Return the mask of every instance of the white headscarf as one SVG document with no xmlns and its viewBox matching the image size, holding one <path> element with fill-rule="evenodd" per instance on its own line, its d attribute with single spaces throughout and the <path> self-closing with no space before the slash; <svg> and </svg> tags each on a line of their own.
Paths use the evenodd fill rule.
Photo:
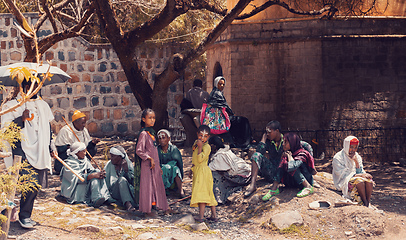
<svg viewBox="0 0 406 240">
<path fill-rule="evenodd" d="M 84 143 L 80 142 L 76 142 L 74 143 L 69 147 L 71 148 L 67 150 L 67 154 L 72 156 L 77 159 L 78 159 L 77 155 L 76 154 L 80 151 L 82 151 L 86 149 L 86 145 Z"/>
<path fill-rule="evenodd" d="M 356 166 L 353 160 L 356 160 L 361 168 L 363 168 L 361 156 L 356 152 L 352 160 L 349 156 L 349 149 L 351 140 L 355 139 L 359 140 L 354 136 L 349 136 L 345 138 L 342 150 L 335 154 L 332 164 L 333 166 L 333 178 L 334 184 L 337 189 L 342 191 L 344 197 L 350 198 L 348 191 L 348 183 L 353 176 L 355 175 L 356 171 Z"/>
<path fill-rule="evenodd" d="M 120 156 L 126 160 L 127 161 L 129 161 L 128 155 L 126 153 L 125 149 L 121 146 L 115 146 L 110 149 L 110 154 L 111 154 L 115 155 Z"/>
<path fill-rule="evenodd" d="M 163 134 L 166 134 L 169 139 L 171 136 L 170 132 L 169 131 L 165 129 L 162 129 L 158 131 L 157 135 L 158 137 Z M 170 140 L 168 144 L 172 144 Z"/>
<path fill-rule="evenodd" d="M 224 80 L 224 83 L 226 83 L 226 81 L 224 77 L 223 76 L 219 76 L 215 78 L 214 83 L 214 87 L 218 88 L 218 84 L 220 80 Z"/>
</svg>

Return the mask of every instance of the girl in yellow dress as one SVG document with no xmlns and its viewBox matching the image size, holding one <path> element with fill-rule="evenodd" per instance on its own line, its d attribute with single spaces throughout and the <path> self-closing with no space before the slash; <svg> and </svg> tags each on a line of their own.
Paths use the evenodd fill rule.
<svg viewBox="0 0 406 240">
<path fill-rule="evenodd" d="M 217 206 L 217 202 L 214 195 L 213 190 L 213 180 L 212 173 L 208 165 L 208 161 L 211 150 L 210 146 L 207 142 L 209 138 L 210 128 L 205 125 L 201 125 L 198 129 L 197 136 L 198 138 L 193 145 L 192 166 L 193 179 L 192 190 L 192 194 L 190 206 L 193 207 L 199 207 L 199 218 L 195 220 L 199 222 L 204 222 L 204 214 L 206 205 L 211 207 L 211 217 L 207 220 L 217 221 L 216 212 L 215 206 Z"/>
</svg>

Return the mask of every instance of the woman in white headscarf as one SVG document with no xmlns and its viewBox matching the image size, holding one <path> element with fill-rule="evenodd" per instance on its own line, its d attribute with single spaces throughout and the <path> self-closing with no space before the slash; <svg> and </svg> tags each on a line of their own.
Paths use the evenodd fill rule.
<svg viewBox="0 0 406 240">
<path fill-rule="evenodd" d="M 213 88 L 211 92 L 207 103 L 213 107 L 220 108 L 226 108 L 227 113 L 231 116 L 235 114 L 233 112 L 231 109 L 227 103 L 227 102 L 224 96 L 223 91 L 225 87 L 226 80 L 223 76 L 219 76 L 215 78 Z"/>
<path fill-rule="evenodd" d="M 67 152 L 69 156 L 65 161 L 74 171 L 83 177 L 86 181 L 81 182 L 76 175 L 64 167 L 62 168 L 60 176 L 62 181 L 61 186 L 61 195 L 66 198 L 67 202 L 71 204 L 80 203 L 84 203 L 94 207 L 99 207 L 107 201 L 112 202 L 111 198 L 104 179 L 106 174 L 104 170 L 102 171 L 96 170 L 90 163 L 86 156 L 86 145 L 81 142 L 75 142 L 70 147 Z"/>
<path fill-rule="evenodd" d="M 342 191 L 344 197 L 355 200 L 360 204 L 362 204 L 368 207 L 370 206 L 370 201 L 374 183 L 370 174 L 366 173 L 364 169 L 363 170 L 362 158 L 357 152 L 359 141 L 356 137 L 352 136 L 347 136 L 344 141 L 344 147 L 342 150 L 335 154 L 332 164 L 333 166 L 333 178 L 334 184 L 338 190 Z"/>
<path fill-rule="evenodd" d="M 127 211 L 131 212 L 135 210 L 134 191 L 134 170 L 133 163 L 129 159 L 124 148 L 120 146 L 117 146 L 110 149 L 111 160 L 107 163 L 105 167 L 106 177 L 106 183 L 112 198 L 125 207 Z"/>
<path fill-rule="evenodd" d="M 157 135 L 159 144 L 158 147 L 158 152 L 160 163 L 161 168 L 163 173 L 162 174 L 164 185 L 166 189 L 175 187 L 176 186 L 179 197 L 184 197 L 183 184 L 183 177 L 184 173 L 183 168 L 183 162 L 181 154 L 179 150 L 176 146 L 171 143 L 171 135 L 169 131 L 165 129 L 159 130 Z"/>
</svg>

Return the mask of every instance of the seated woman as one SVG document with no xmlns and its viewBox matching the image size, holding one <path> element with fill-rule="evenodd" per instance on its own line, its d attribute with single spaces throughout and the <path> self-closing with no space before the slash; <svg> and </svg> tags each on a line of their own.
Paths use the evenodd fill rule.
<svg viewBox="0 0 406 240">
<path fill-rule="evenodd" d="M 224 90 L 226 81 L 224 77 L 220 76 L 219 76 L 215 78 L 213 88 L 208 99 L 207 104 L 212 105 L 210 106 L 218 108 L 222 108 L 224 107 L 229 115 L 230 116 L 234 115 L 233 111 L 231 109 L 227 103 L 227 102 L 224 96 L 223 91 Z"/>
<path fill-rule="evenodd" d="M 86 156 L 86 145 L 81 142 L 75 142 L 70 147 L 67 152 L 69 156 L 65 161 L 74 171 L 86 180 L 82 183 L 77 176 L 69 170 L 64 167 L 62 168 L 60 176 L 61 180 L 61 196 L 65 198 L 69 204 L 81 203 L 85 203 L 90 206 L 99 207 L 107 201 L 111 202 L 112 200 L 105 182 L 105 171 L 100 171 L 93 168 Z"/>
<path fill-rule="evenodd" d="M 169 189 L 175 183 L 177 188 L 177 192 L 180 198 L 184 197 L 183 184 L 183 178 L 184 174 L 183 167 L 183 163 L 181 154 L 178 148 L 170 142 L 171 138 L 169 131 L 165 129 L 161 129 L 157 134 L 159 143 L 158 148 L 158 153 L 161 167 L 162 171 L 162 176 L 165 188 L 165 189 Z"/>
<path fill-rule="evenodd" d="M 288 187 L 303 187 L 303 189 L 297 193 L 296 197 L 306 197 L 314 192 L 313 185 L 313 177 L 317 172 L 314 165 L 314 159 L 311 154 L 302 147 L 299 136 L 294 133 L 288 133 L 284 135 L 282 144 L 284 152 L 279 167 L 282 178 L 282 182 Z M 271 190 L 262 198 L 264 201 L 268 201 L 272 196 L 279 194 L 278 181 L 271 186 Z"/>
<path fill-rule="evenodd" d="M 233 112 L 229 106 L 224 96 L 223 91 L 225 87 L 226 81 L 223 76 L 217 76 L 214 81 L 213 89 L 210 94 L 209 98 L 207 102 L 208 106 L 216 108 L 224 108 L 229 116 L 231 124 L 228 132 L 221 135 L 222 139 L 231 144 L 235 147 L 242 148 L 248 148 L 252 140 L 252 133 L 249 121 L 246 117 L 240 116 L 234 116 Z"/>
<path fill-rule="evenodd" d="M 119 204 L 125 207 L 126 210 L 130 212 L 135 211 L 134 190 L 133 183 L 134 185 L 134 170 L 133 163 L 129 159 L 124 148 L 120 146 L 117 146 L 110 149 L 111 160 L 107 163 L 104 169 L 106 173 L 106 184 L 110 194 L 113 199 Z"/>
<path fill-rule="evenodd" d="M 370 206 L 370 201 L 374 183 L 370 174 L 366 173 L 364 169 L 363 170 L 362 158 L 357 152 L 359 141 L 356 137 L 352 136 L 347 136 L 344 141 L 344 148 L 334 155 L 332 164 L 333 166 L 333 178 L 334 184 L 338 190 L 342 191 L 344 197 L 357 201 L 358 203 L 368 207 Z"/>
<path fill-rule="evenodd" d="M 242 189 L 245 185 L 249 184 L 251 177 L 251 168 L 250 164 L 246 163 L 243 159 L 236 156 L 230 149 L 229 145 L 224 145 L 222 139 L 218 136 L 212 136 L 209 140 L 212 155 L 210 158 L 209 168 L 211 169 L 213 177 L 214 185 L 214 194 L 218 203 L 220 204 L 224 204 L 229 196 L 233 193 L 238 191 Z"/>
</svg>

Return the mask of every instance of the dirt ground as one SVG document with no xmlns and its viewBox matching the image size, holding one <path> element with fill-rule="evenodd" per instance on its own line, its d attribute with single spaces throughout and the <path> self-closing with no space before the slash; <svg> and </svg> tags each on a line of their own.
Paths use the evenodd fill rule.
<svg viewBox="0 0 406 240">
<path fill-rule="evenodd" d="M 376 183 L 372 197 L 372 202 L 374 209 L 361 206 L 354 206 L 334 207 L 334 203 L 342 199 L 341 194 L 335 190 L 331 177 L 331 159 L 316 160 L 316 167 L 319 173 L 314 177 L 319 186 L 313 195 L 300 199 L 295 196 L 299 189 L 281 188 L 282 192 L 267 202 L 263 202 L 261 198 L 267 191 L 270 185 L 261 178 L 258 182 L 258 191 L 248 199 L 243 198 L 243 192 L 238 192 L 230 196 L 226 204 L 217 207 L 217 213 L 220 218 L 218 222 L 206 222 L 210 230 L 196 231 L 185 225 L 174 223 L 188 214 L 197 215 L 197 209 L 189 207 L 190 200 L 185 200 L 171 205 L 175 213 L 168 215 L 158 212 L 157 216 L 152 218 L 143 218 L 140 213 L 131 214 L 114 205 L 108 207 L 104 206 L 99 209 L 95 209 L 82 205 L 70 205 L 65 203 L 57 198 L 60 190 L 59 176 L 50 176 L 50 187 L 41 191 L 34 206 L 33 219 L 39 223 L 35 228 L 30 230 L 22 229 L 18 223 L 12 223 L 9 234 L 11 238 L 18 239 L 195 239 L 347 239 L 406 239 L 406 169 L 396 164 L 372 164 L 364 161 L 366 171 L 372 174 Z M 293 210 L 298 211 L 304 219 L 304 225 L 297 227 L 292 227 L 283 231 L 279 231 L 270 223 L 270 219 L 276 214 Z M 120 144 L 126 149 L 131 159 L 134 155 L 134 142 L 117 139 L 104 139 L 98 145 L 99 150 L 96 160 L 104 166 L 108 159 L 102 154 L 112 146 Z M 330 209 L 316 210 L 309 209 L 308 204 L 317 200 L 329 201 L 333 205 Z M 181 148 L 186 173 L 191 169 L 191 149 Z M 191 181 L 185 173 L 184 186 L 186 195 L 191 195 Z M 85 224 L 92 224 L 105 230 L 100 232 L 78 227 Z M 169 193 L 168 198 L 169 204 L 178 200 L 174 193 Z M 154 234 L 151 238 L 145 237 L 146 232 Z M 141 228 L 134 227 L 136 224 L 146 226 Z M 209 216 L 208 209 L 205 215 Z M 4 163 L 0 168 L 4 169 Z"/>
</svg>

